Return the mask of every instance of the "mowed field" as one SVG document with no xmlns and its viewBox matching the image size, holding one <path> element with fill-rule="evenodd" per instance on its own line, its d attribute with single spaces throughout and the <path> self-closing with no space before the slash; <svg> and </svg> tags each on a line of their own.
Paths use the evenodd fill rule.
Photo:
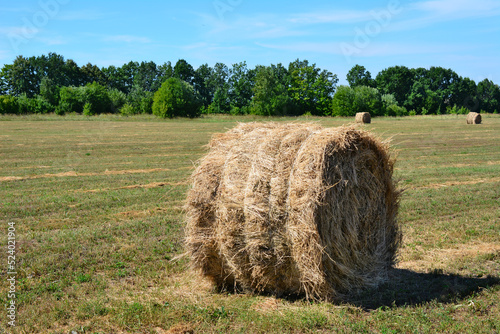
<svg viewBox="0 0 500 334">
<path fill-rule="evenodd" d="M 182 207 L 196 161 L 206 153 L 206 145 L 214 133 L 227 131 L 239 121 L 314 121 L 328 127 L 352 123 L 354 118 L 310 118 L 288 119 L 213 117 L 190 120 L 161 120 L 144 116 L 127 118 L 111 116 L 87 117 L 61 116 L 0 117 L 0 303 L 0 332 L 31 333 L 268 333 L 430 333 L 441 332 L 464 333 L 499 333 L 500 326 L 500 116 L 483 114 L 483 125 L 466 125 L 465 116 L 378 118 L 363 127 L 392 142 L 393 153 L 397 158 L 395 175 L 404 191 L 401 201 L 399 219 L 404 236 L 397 267 L 391 271 L 388 282 L 374 290 L 360 291 L 341 303 L 310 302 L 299 299 L 279 299 L 269 296 L 219 293 L 189 268 L 189 260 L 183 255 L 184 215 Z M 9 223 L 15 223 L 17 312 L 15 328 L 8 326 L 6 305 L 9 286 L 7 274 L 7 234 Z"/>
</svg>

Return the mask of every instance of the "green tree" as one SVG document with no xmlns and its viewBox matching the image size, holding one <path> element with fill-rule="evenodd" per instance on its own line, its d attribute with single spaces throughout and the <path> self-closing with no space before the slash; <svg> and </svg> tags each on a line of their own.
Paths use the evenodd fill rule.
<svg viewBox="0 0 500 334">
<path fill-rule="evenodd" d="M 115 88 L 121 91 L 127 95 L 131 90 L 134 85 L 135 79 L 139 71 L 139 67 L 140 65 L 136 62 L 131 61 L 127 63 L 120 67 L 116 67 L 112 65 L 106 68 L 102 69 L 108 88 Z M 138 81 L 147 81 L 142 79 Z"/>
<path fill-rule="evenodd" d="M 231 108 L 229 100 L 229 85 L 228 81 L 230 73 L 229 68 L 225 64 L 221 63 L 216 63 L 213 70 L 212 74 L 208 82 L 208 86 L 210 91 L 213 95 L 212 101 L 209 107 L 209 112 L 214 113 L 228 113 Z"/>
<path fill-rule="evenodd" d="M 212 102 L 209 106 L 208 111 L 210 113 L 229 113 L 231 109 L 231 107 L 229 97 L 229 86 L 227 83 L 220 87 L 216 89 Z"/>
<path fill-rule="evenodd" d="M 391 94 L 383 94 L 385 95 L 381 95 L 381 99 L 385 107 L 392 106 L 390 105 L 394 105 L 398 106 L 398 103 L 394 96 Z"/>
<path fill-rule="evenodd" d="M 356 112 L 354 108 L 354 102 L 356 98 L 356 95 L 353 89 L 348 86 L 342 85 L 337 88 L 337 89 L 333 97 L 332 104 L 332 109 L 331 116 L 354 116 Z"/>
<path fill-rule="evenodd" d="M 46 99 L 40 95 L 37 95 L 36 97 L 32 99 L 34 104 L 34 108 L 33 112 L 38 114 L 42 114 L 54 112 L 56 107 L 56 105 L 52 104 Z"/>
<path fill-rule="evenodd" d="M 158 90 L 161 84 L 158 79 L 158 72 L 156 64 L 152 61 L 148 62 L 141 62 L 137 69 L 137 73 L 135 75 L 133 80 L 134 84 L 140 87 L 145 91 L 154 92 Z"/>
<path fill-rule="evenodd" d="M 330 107 L 338 80 L 337 76 L 328 71 L 317 68 L 315 64 L 309 65 L 307 60 L 301 61 L 298 59 L 290 64 L 288 70 L 290 77 L 290 84 L 289 89 L 290 95 L 294 102 L 298 106 L 300 114 L 308 112 L 314 115 L 323 115 L 330 114 Z"/>
<path fill-rule="evenodd" d="M 19 105 L 16 97 L 15 96 L 5 95 L 0 95 L 0 114 L 18 114 L 19 112 Z"/>
<path fill-rule="evenodd" d="M 276 66 L 273 65 L 269 67 L 261 66 L 256 69 L 255 84 L 253 88 L 253 96 L 251 104 L 251 112 L 254 114 L 269 116 L 277 116 L 294 114 L 296 108 L 291 98 L 288 94 L 288 88 L 286 82 L 286 70 L 280 63 Z"/>
<path fill-rule="evenodd" d="M 170 78 L 165 81 L 160 88 L 154 95 L 154 100 L 152 108 L 155 115 L 166 118 L 167 117 L 171 118 L 179 116 L 184 117 L 196 117 L 200 115 L 201 102 L 196 93 L 193 86 L 182 80 L 177 78 Z"/>
<path fill-rule="evenodd" d="M 186 82 L 192 85 L 193 83 L 194 76 L 195 72 L 193 68 L 187 61 L 183 59 L 179 59 L 176 63 L 173 69 L 173 76 Z"/>
<path fill-rule="evenodd" d="M 250 71 L 247 67 L 246 62 L 239 62 L 241 63 L 234 64 L 230 72 L 230 76 L 228 81 L 229 87 L 229 94 L 228 94 L 230 102 L 232 108 L 236 108 L 241 109 L 249 106 L 252 95 L 252 90 L 254 82 L 254 71 Z"/>
<path fill-rule="evenodd" d="M 60 94 L 59 103 L 56 109 L 56 113 L 60 115 L 70 112 L 82 113 L 85 102 L 85 93 L 84 95 L 85 88 L 81 87 L 74 87 L 71 86 L 67 87 L 61 87 L 59 94 Z"/>
<path fill-rule="evenodd" d="M 64 65 L 65 78 L 64 82 L 57 84 L 61 87 L 66 86 L 79 86 L 83 83 L 82 74 L 79 67 L 72 59 L 67 59 Z"/>
<path fill-rule="evenodd" d="M 454 82 L 455 82 L 460 78 L 454 71 L 450 69 L 446 69 L 442 67 L 436 67 L 432 66 L 427 72 L 424 84 L 428 86 L 429 89 L 435 92 L 438 91 L 449 91 Z"/>
<path fill-rule="evenodd" d="M 134 85 L 133 87 L 127 96 L 128 103 L 132 109 L 134 114 L 150 114 L 154 111 L 152 110 L 154 93 L 150 91 L 145 90 L 144 88 L 139 85 Z"/>
<path fill-rule="evenodd" d="M 174 76 L 174 71 L 170 61 L 168 61 L 163 64 L 159 66 L 158 67 L 158 80 L 159 86 L 166 80 Z"/>
<path fill-rule="evenodd" d="M 136 62 L 130 61 L 129 63 L 125 64 L 119 69 L 121 80 L 121 84 L 123 88 L 122 91 L 127 94 L 131 91 L 134 85 L 134 79 L 138 71 L 139 64 Z"/>
<path fill-rule="evenodd" d="M 195 72 L 194 77 L 194 88 L 199 95 L 201 99 L 204 106 L 207 107 L 212 102 L 213 94 L 210 84 L 210 80 L 213 74 L 213 69 L 206 64 L 202 64 Z"/>
<path fill-rule="evenodd" d="M 409 69 L 412 71 L 413 75 L 414 81 L 420 81 L 425 84 L 429 84 L 427 82 L 429 74 L 428 76 L 428 74 L 429 70 L 425 68 L 420 67 L 420 68 L 413 69 Z"/>
<path fill-rule="evenodd" d="M 40 74 L 37 70 L 36 58 L 34 57 L 26 58 L 22 56 L 18 56 L 12 65 L 8 67 L 5 74 L 9 91 L 12 95 L 19 96 L 24 93 L 29 99 L 39 93 L 39 85 L 41 78 Z"/>
<path fill-rule="evenodd" d="M 377 89 L 379 90 L 381 94 L 393 94 L 397 101 L 399 105 L 405 105 L 406 100 L 411 90 L 414 83 L 414 75 L 413 71 L 408 68 L 404 66 L 396 66 L 385 69 L 378 73 L 375 80 Z"/>
<path fill-rule="evenodd" d="M 112 65 L 111 66 L 103 68 L 102 71 L 105 77 L 106 77 L 107 87 L 110 89 L 116 89 L 122 92 L 126 92 L 124 81 L 122 74 L 121 68 L 118 68 Z"/>
<path fill-rule="evenodd" d="M 65 86 L 69 84 L 69 80 L 68 76 L 66 72 L 66 62 L 63 56 L 55 53 L 49 53 L 48 56 L 43 55 L 36 58 L 36 63 L 37 71 L 40 76 L 40 83 L 42 78 L 48 78 L 52 81 L 54 85 L 59 86 Z"/>
<path fill-rule="evenodd" d="M 10 94 L 9 82 L 8 78 L 9 74 L 9 68 L 13 65 L 4 65 L 0 71 L 0 95 L 5 95 Z"/>
<path fill-rule="evenodd" d="M 427 89 L 434 93 L 428 93 L 429 96 L 427 105 L 431 99 L 440 100 L 438 108 L 441 108 L 441 104 L 445 108 L 456 103 L 458 99 L 461 99 L 460 84 L 461 78 L 453 70 L 440 67 L 436 67 L 432 66 L 427 72 L 425 78 L 421 80 Z M 438 109 L 426 106 L 425 109 L 430 113 L 436 113 Z M 436 104 L 436 102 L 431 104 Z"/>
<path fill-rule="evenodd" d="M 405 107 L 399 106 L 396 100 L 392 94 L 385 94 L 380 97 L 384 106 L 386 116 L 404 116 L 408 114 L 408 113 Z"/>
<path fill-rule="evenodd" d="M 60 88 L 59 87 L 55 85 L 53 80 L 47 77 L 43 77 L 40 84 L 40 96 L 44 99 L 50 104 L 54 106 L 57 106 L 59 102 L 59 92 Z"/>
<path fill-rule="evenodd" d="M 450 85 L 450 96 L 448 100 L 447 106 L 457 105 L 459 107 L 463 107 L 475 111 L 479 111 L 479 103 L 477 96 L 477 86 L 475 82 L 469 78 L 458 77 L 454 81 L 452 85 Z"/>
<path fill-rule="evenodd" d="M 314 99 L 315 93 L 312 89 L 312 85 L 314 82 L 319 71 L 315 66 L 310 66 L 307 60 L 300 61 L 302 60 L 297 59 L 289 64 L 288 70 L 291 79 L 289 89 L 290 95 L 294 102 L 298 107 L 300 115 L 301 114 L 308 112 L 316 114 L 313 110 L 314 108 Z"/>
<path fill-rule="evenodd" d="M 421 110 L 425 110 L 429 114 L 439 114 L 445 111 L 446 109 L 443 104 L 443 99 L 439 93 L 428 89 L 426 91 L 426 95 L 424 103 L 424 108 Z"/>
<path fill-rule="evenodd" d="M 322 116 L 331 114 L 330 113 L 331 104 L 338 80 L 337 76 L 326 70 L 322 70 L 317 77 L 312 87 L 316 92 L 316 96 L 314 100 L 316 106 L 316 110 L 314 114 Z"/>
<path fill-rule="evenodd" d="M 225 64 L 221 63 L 216 63 L 214 67 L 214 69 L 210 78 L 209 83 L 210 86 L 212 91 L 214 92 L 218 89 L 226 84 L 227 84 L 230 73 L 229 69 Z"/>
<path fill-rule="evenodd" d="M 422 108 L 426 107 L 425 106 L 425 102 L 427 95 L 427 89 L 424 84 L 420 81 L 415 81 L 405 102 L 405 106 L 407 109 L 414 110 L 419 114 L 421 114 Z"/>
<path fill-rule="evenodd" d="M 419 81 L 415 81 L 405 103 L 406 108 L 413 110 L 417 112 L 417 114 L 438 114 L 446 110 L 444 103 L 445 99 L 443 97 L 444 94 L 448 94 L 443 91 L 434 91 L 428 87 L 430 86 L 425 85 L 426 80 Z"/>
<path fill-rule="evenodd" d="M 484 110 L 486 112 L 491 113 L 500 111 L 500 87 L 488 79 L 485 79 L 477 84 L 477 95 L 479 102 L 480 106 L 480 110 Z"/>
<path fill-rule="evenodd" d="M 89 104 L 86 110 L 84 107 L 84 113 L 87 115 L 93 115 L 111 112 L 112 108 L 111 100 L 109 97 L 106 87 L 96 82 L 92 82 L 94 83 L 88 84 L 84 87 L 84 98 L 85 104 Z"/>
<path fill-rule="evenodd" d="M 26 93 L 24 93 L 18 96 L 17 95 L 17 100 L 19 108 L 19 114 L 29 114 L 36 113 L 37 109 L 37 102 L 35 98 L 32 98 L 28 97 Z"/>
<path fill-rule="evenodd" d="M 108 93 L 111 103 L 111 111 L 114 113 L 118 113 L 123 106 L 127 103 L 127 95 L 120 90 L 116 88 L 110 88 L 112 89 L 108 89 Z"/>
<path fill-rule="evenodd" d="M 382 103 L 381 95 L 377 89 L 371 87 L 365 86 L 356 86 L 354 89 L 355 96 L 353 106 L 353 108 L 357 114 L 357 112 L 368 112 L 374 116 L 380 116 L 384 114 L 383 101 Z"/>
<path fill-rule="evenodd" d="M 95 65 L 90 64 L 92 63 L 87 63 L 86 65 L 80 68 L 81 75 L 82 79 L 82 84 L 91 84 L 95 82 L 101 85 L 107 85 L 107 80 L 106 76 L 100 68 Z"/>
<path fill-rule="evenodd" d="M 356 65 L 348 72 L 347 76 L 347 80 L 351 88 L 353 88 L 357 86 L 363 86 L 374 87 L 376 82 L 372 79 L 370 71 L 366 71 L 366 70 L 364 66 Z"/>
<path fill-rule="evenodd" d="M 40 87 L 43 78 L 47 78 L 51 80 L 52 84 L 60 87 L 74 85 L 80 85 L 82 81 L 80 69 L 73 60 L 64 60 L 63 56 L 50 52 L 48 56 L 43 55 L 38 57 L 32 57 L 26 58 L 22 56 L 18 56 L 12 65 L 5 66 L 2 70 L 2 82 L 3 90 L 10 94 L 18 96 L 24 94 L 30 98 L 40 93 Z"/>
</svg>

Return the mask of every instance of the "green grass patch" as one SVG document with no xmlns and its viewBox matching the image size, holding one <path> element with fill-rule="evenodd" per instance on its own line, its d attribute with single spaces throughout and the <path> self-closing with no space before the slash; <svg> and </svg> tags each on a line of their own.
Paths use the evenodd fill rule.
<svg viewBox="0 0 500 334">
<path fill-rule="evenodd" d="M 492 333 L 500 331 L 500 145 L 500 116 L 484 115 L 482 125 L 465 125 L 465 117 L 456 115 L 373 119 L 372 124 L 360 126 L 375 132 L 384 140 L 391 140 L 394 153 L 398 157 L 396 175 L 404 189 L 399 218 L 404 234 L 399 265 L 391 272 L 389 281 L 375 289 L 360 291 L 339 303 L 317 303 L 264 296 L 218 293 L 188 269 L 188 259 L 183 257 L 184 217 L 182 206 L 196 161 L 206 153 L 206 145 L 214 133 L 225 132 L 239 122 L 262 121 L 315 121 L 327 127 L 351 123 L 354 119 L 309 117 L 285 118 L 209 116 L 191 120 L 181 119 L 165 120 L 146 115 L 127 117 L 114 115 L 86 116 L 31 115 L 27 116 L 0 116 L 0 214 L 1 248 L 6 250 L 8 223 L 13 221 L 16 227 L 17 303 L 17 333 L 108 333 L 112 332 L 161 333 L 170 329 L 210 333 L 314 333 L 318 332 L 359 333 Z M 6 305 L 8 288 L 6 272 L 7 257 L 4 253 L 0 285 L 0 304 Z M 6 312 L 1 312 L 0 331 L 12 331 L 5 322 Z"/>
</svg>

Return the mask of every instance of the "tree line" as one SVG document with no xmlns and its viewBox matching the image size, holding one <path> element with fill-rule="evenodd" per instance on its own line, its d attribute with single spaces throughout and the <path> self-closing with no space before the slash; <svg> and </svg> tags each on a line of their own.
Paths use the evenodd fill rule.
<svg viewBox="0 0 500 334">
<path fill-rule="evenodd" d="M 379 115 L 434 114 L 479 112 L 498 113 L 500 109 L 500 87 L 489 79 L 485 79 L 477 84 L 469 78 L 460 76 L 452 70 L 440 67 L 420 68 L 413 69 L 402 66 L 394 66 L 383 70 L 377 74 L 374 79 L 364 66 L 356 65 L 347 73 L 347 80 L 350 86 L 339 86 L 333 100 L 333 115 L 348 115 L 350 110 L 367 111 L 375 115 Z"/>
<path fill-rule="evenodd" d="M 166 117 L 186 116 L 195 117 L 203 113 L 248 114 L 271 116 L 291 115 L 352 116 L 357 112 L 368 111 L 373 115 L 390 115 L 464 113 L 469 111 L 498 112 L 500 99 L 500 87 L 487 79 L 476 84 L 472 79 L 461 77 L 452 70 L 438 67 L 412 69 L 402 66 L 396 66 L 385 69 L 372 78 L 370 72 L 360 65 L 354 66 L 347 75 L 348 86 L 338 86 L 338 76 L 304 60 L 296 60 L 285 66 L 281 64 L 249 68 L 245 61 L 230 66 L 218 62 L 211 68 L 207 63 L 195 68 L 183 59 L 158 65 L 153 62 L 130 62 L 118 67 L 112 66 L 100 68 L 90 63 L 80 67 L 73 61 L 55 53 L 46 55 L 28 57 L 18 56 L 12 64 L 5 65 L 0 72 L 0 113 L 20 114 L 53 112 L 60 115 L 71 112 L 93 115 L 104 113 L 118 113 L 126 115 L 146 113 Z"/>
</svg>

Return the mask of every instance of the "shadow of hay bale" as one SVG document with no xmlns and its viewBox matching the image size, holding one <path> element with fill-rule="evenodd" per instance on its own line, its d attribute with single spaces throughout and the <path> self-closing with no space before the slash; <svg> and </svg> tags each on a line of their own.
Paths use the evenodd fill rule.
<svg viewBox="0 0 500 334">
<path fill-rule="evenodd" d="M 186 232 L 186 246 L 194 268 L 199 270 L 220 289 L 230 289 L 279 295 L 304 295 L 308 298 L 326 300 L 339 298 L 345 293 L 364 286 L 375 286 L 386 279 L 386 272 L 394 263 L 401 236 L 397 222 L 399 192 L 392 178 L 394 160 L 390 158 L 388 146 L 368 132 L 351 127 L 325 128 L 313 123 L 270 123 L 243 123 L 226 133 L 215 135 L 209 145 L 210 150 L 192 176 L 192 187 L 188 194 L 186 204 L 187 221 Z"/>
<path fill-rule="evenodd" d="M 450 303 L 460 299 L 466 298 L 471 295 L 480 291 L 484 288 L 495 286 L 500 284 L 500 278 L 491 276 L 483 278 L 466 277 L 452 274 L 445 274 L 440 271 L 428 273 L 420 273 L 405 269 L 398 269 L 394 268 L 389 271 L 389 279 L 377 287 L 361 290 L 348 296 L 345 301 L 367 310 L 394 306 L 417 305 L 428 302 L 433 301 L 444 303 Z"/>
</svg>

